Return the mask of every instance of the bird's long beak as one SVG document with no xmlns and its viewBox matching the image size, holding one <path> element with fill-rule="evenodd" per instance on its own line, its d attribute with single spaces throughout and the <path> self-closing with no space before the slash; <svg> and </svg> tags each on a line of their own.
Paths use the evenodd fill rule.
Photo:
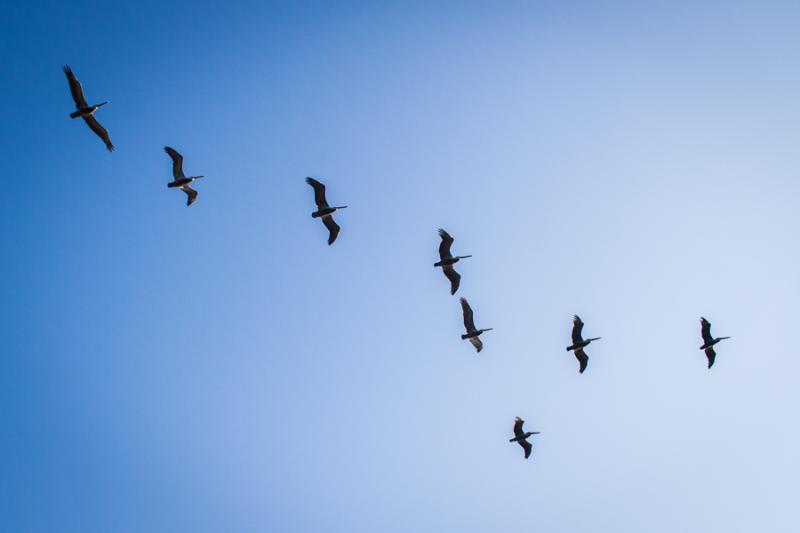
<svg viewBox="0 0 800 533">
<path fill-rule="evenodd" d="M 490 331 L 494 329 L 495 328 L 485 328 L 484 331 Z"/>
<path fill-rule="evenodd" d="M 469 258 L 473 256 L 471 255 L 467 255 L 463 256 L 459 256 L 459 258 L 463 259 L 464 258 Z"/>
<path fill-rule="evenodd" d="M 195 179 L 204 178 L 205 176 L 203 175 L 199 175 L 201 176 L 195 176 Z"/>
<path fill-rule="evenodd" d="M 337 209 L 341 209 L 349 207 L 345 205 L 346 206 L 339 206 L 335 208 Z"/>
<path fill-rule="evenodd" d="M 721 340 L 728 339 L 732 338 L 729 336 L 725 336 L 727 337 L 722 337 L 718 338 Z"/>
<path fill-rule="evenodd" d="M 111 102 L 109 101 L 105 101 L 103 102 L 97 105 L 99 106 L 97 107 L 101 107 Z"/>
</svg>

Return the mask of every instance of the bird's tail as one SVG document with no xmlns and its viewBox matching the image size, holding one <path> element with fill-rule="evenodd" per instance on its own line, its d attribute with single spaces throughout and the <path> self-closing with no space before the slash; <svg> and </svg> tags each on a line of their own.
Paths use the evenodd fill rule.
<svg viewBox="0 0 800 533">
<path fill-rule="evenodd" d="M 74 119 L 74 118 L 78 118 L 80 115 L 80 111 L 76 110 L 76 111 L 70 114 L 70 117 Z"/>
<path fill-rule="evenodd" d="M 462 334 L 461 337 L 462 340 L 465 340 L 469 338 L 469 335 L 465 334 Z"/>
</svg>

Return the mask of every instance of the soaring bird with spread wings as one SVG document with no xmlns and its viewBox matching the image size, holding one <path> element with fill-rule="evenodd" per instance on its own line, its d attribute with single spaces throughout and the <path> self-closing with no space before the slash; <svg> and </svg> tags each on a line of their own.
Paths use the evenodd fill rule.
<svg viewBox="0 0 800 533">
<path fill-rule="evenodd" d="M 453 265 L 462 259 L 471 257 L 471 255 L 459 256 L 452 256 L 451 251 L 451 246 L 455 239 L 444 229 L 439 229 L 438 232 L 441 238 L 441 242 L 439 248 L 440 261 L 434 264 L 434 267 L 441 267 L 443 272 L 451 284 L 451 295 L 455 294 L 459 287 L 461 276 L 454 270 Z"/>
<path fill-rule="evenodd" d="M 582 336 L 582 331 L 584 324 L 578 315 L 573 315 L 572 344 L 565 349 L 568 351 L 574 351 L 574 353 L 579 362 L 579 372 L 583 374 L 588 364 L 588 357 L 583 349 L 593 341 L 601 339 L 599 337 L 595 338 L 591 338 L 584 340 Z"/>
<path fill-rule="evenodd" d="M 715 345 L 722 340 L 731 338 L 729 337 L 722 337 L 714 338 L 711 334 L 710 327 L 711 329 L 711 323 L 703 317 L 701 317 L 701 335 L 703 339 L 703 344 L 699 349 L 704 350 L 708 361 L 708 368 L 712 367 L 715 361 L 716 353 L 713 347 Z"/>
<path fill-rule="evenodd" d="M 482 334 L 487 331 L 490 331 L 494 328 L 476 329 L 474 322 L 472 309 L 466 299 L 462 297 L 460 301 L 462 309 L 464 325 L 467 332 L 466 334 L 461 335 L 462 340 L 468 339 L 475 348 L 477 352 L 482 352 L 483 344 L 479 337 Z"/>
<path fill-rule="evenodd" d="M 192 205 L 198 196 L 198 192 L 188 185 L 197 179 L 205 177 L 203 175 L 186 177 L 183 171 L 183 156 L 171 147 L 167 146 L 163 148 L 172 160 L 173 166 L 173 176 L 174 180 L 168 184 L 168 188 L 178 188 L 187 194 L 187 206 Z"/>
<path fill-rule="evenodd" d="M 525 459 L 529 458 L 533 448 L 532 444 L 526 440 L 533 435 L 540 434 L 540 432 L 527 432 L 523 431 L 524 420 L 516 416 L 513 430 L 515 437 L 509 440 L 509 442 L 517 442 L 524 450 L 524 455 Z"/>
<path fill-rule="evenodd" d="M 332 215 L 337 210 L 346 208 L 348 206 L 342 206 L 330 207 L 326 199 L 326 189 L 324 184 L 313 178 L 307 176 L 306 181 L 314 190 L 315 200 L 318 210 L 312 213 L 312 218 L 321 218 L 329 233 L 328 244 L 331 245 L 336 239 L 340 231 L 340 227 L 334 220 Z"/>
<path fill-rule="evenodd" d="M 72 119 L 81 117 L 95 134 L 102 139 L 109 152 L 115 150 L 107 131 L 97 120 L 94 115 L 95 111 L 109 102 L 103 102 L 93 105 L 89 105 L 85 99 L 81 84 L 69 66 L 64 66 L 63 69 L 68 79 L 70 90 L 77 110 L 69 115 Z"/>
</svg>

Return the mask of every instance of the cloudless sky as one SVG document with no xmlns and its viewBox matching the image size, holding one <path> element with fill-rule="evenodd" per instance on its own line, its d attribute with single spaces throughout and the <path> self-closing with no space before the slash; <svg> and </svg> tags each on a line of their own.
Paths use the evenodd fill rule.
<svg viewBox="0 0 800 533">
<path fill-rule="evenodd" d="M 797 324 L 800 109 L 800 5 L 796 2 L 72 2 L 4 2 L 0 28 L 0 89 L 5 101 L 0 129 L 0 340 L 0 530 L 17 533 L 392 532 L 793 532 L 798 530 Z M 81 120 L 75 120 L 62 64 L 72 66 L 90 102 L 112 101 L 96 114 L 118 148 L 111 155 Z M 343 230 L 331 248 L 303 177 L 312 175 L 327 183 L 330 203 L 351 206 L 336 216 Z M 455 236 L 454 253 L 474 255 L 457 266 L 463 277 L 457 297 L 436 268 L 439 226 Z M 183 193 L 167 189 L 171 167 L 163 145 L 180 150 L 187 174 L 203 174 L 197 203 L 187 209 Z M 604 337 L 589 347 L 589 369 L 581 376 L 567 351 L 573 312 L 582 315 L 586 335 Z M 470 299 L 478 327 L 493 327 L 479 356 L 464 340 L 458 296 Z M 725 340 L 710 371 L 699 348 L 701 314 Z M 509 440 L 515 415 L 540 432 L 530 461 Z"/>
</svg>

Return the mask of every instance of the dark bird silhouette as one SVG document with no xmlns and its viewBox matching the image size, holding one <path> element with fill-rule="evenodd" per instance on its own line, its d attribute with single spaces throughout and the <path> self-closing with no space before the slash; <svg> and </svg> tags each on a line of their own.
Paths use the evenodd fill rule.
<svg viewBox="0 0 800 533">
<path fill-rule="evenodd" d="M 711 334 L 710 327 L 711 329 L 711 323 L 703 317 L 701 317 L 701 333 L 703 340 L 703 345 L 698 349 L 704 350 L 708 361 L 708 368 L 712 367 L 715 361 L 716 353 L 713 347 L 715 345 L 722 340 L 732 338 L 730 337 L 722 337 L 714 338 Z"/>
<path fill-rule="evenodd" d="M 524 455 L 525 459 L 529 458 L 533 447 L 532 444 L 526 440 L 533 435 L 540 434 L 540 432 L 524 432 L 523 429 L 524 420 L 516 416 L 513 431 L 515 436 L 508 442 L 517 442 L 524 450 Z"/>
<path fill-rule="evenodd" d="M 113 151 L 114 147 L 111 141 L 107 130 L 98 122 L 94 116 L 95 111 L 110 102 L 103 102 L 93 105 L 89 105 L 86 101 L 83 92 L 81 84 L 72 71 L 70 67 L 65 65 L 63 69 L 68 79 L 71 93 L 76 106 L 76 111 L 70 114 L 72 119 L 80 117 L 84 120 L 93 132 L 101 138 L 109 151 Z"/>
<path fill-rule="evenodd" d="M 174 181 L 168 183 L 168 188 L 178 188 L 187 194 L 187 207 L 193 204 L 199 193 L 188 185 L 195 180 L 204 177 L 203 175 L 187 177 L 184 174 L 182 166 L 183 162 L 183 157 L 173 148 L 167 146 L 163 148 L 170 157 L 173 163 L 173 173 Z"/>
<path fill-rule="evenodd" d="M 307 176 L 306 181 L 314 189 L 315 201 L 318 210 L 312 213 L 312 218 L 322 218 L 323 223 L 329 231 L 329 235 L 328 244 L 331 245 L 336 239 L 340 231 L 340 227 L 333 219 L 332 214 L 339 209 L 347 208 L 347 206 L 342 206 L 330 207 L 326 199 L 325 192 L 325 185 L 313 178 Z"/>
<path fill-rule="evenodd" d="M 468 339 L 476 349 L 477 352 L 482 352 L 483 344 L 479 337 L 482 334 L 487 331 L 490 331 L 494 328 L 476 329 L 475 327 L 473 317 L 473 312 L 469 304 L 466 299 L 462 297 L 460 301 L 462 309 L 464 323 L 467 333 L 461 336 L 462 341 Z"/>
<path fill-rule="evenodd" d="M 582 336 L 582 329 L 584 324 L 578 315 L 573 315 L 572 344 L 565 349 L 568 351 L 573 351 L 580 364 L 579 372 L 583 374 L 588 364 L 588 357 L 583 349 L 593 341 L 600 339 L 602 337 L 591 338 L 584 340 Z"/>
<path fill-rule="evenodd" d="M 454 270 L 453 265 L 462 259 L 471 257 L 471 255 L 459 256 L 452 256 L 451 251 L 451 246 L 454 241 L 453 237 L 443 229 L 439 229 L 438 232 L 441 238 L 441 242 L 439 248 L 440 261 L 434 264 L 434 267 L 441 267 L 444 274 L 450 280 L 451 286 L 451 295 L 455 294 L 459 287 L 461 276 Z"/>
</svg>

